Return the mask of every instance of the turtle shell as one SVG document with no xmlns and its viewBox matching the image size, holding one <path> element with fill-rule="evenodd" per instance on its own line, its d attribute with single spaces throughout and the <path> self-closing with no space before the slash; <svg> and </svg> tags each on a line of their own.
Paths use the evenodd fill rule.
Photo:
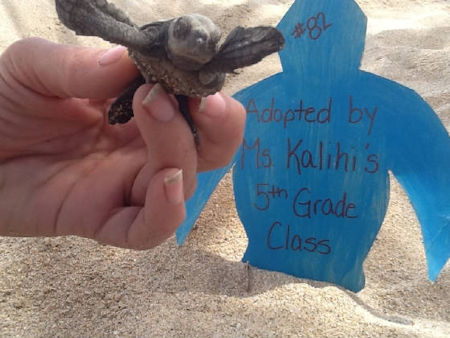
<svg viewBox="0 0 450 338">
<path fill-rule="evenodd" d="M 225 80 L 225 73 L 216 73 L 197 71 L 191 71 L 181 70 L 173 65 L 171 61 L 165 57 L 152 57 L 141 53 L 133 49 L 129 49 L 129 54 L 132 60 L 134 61 L 147 83 L 160 83 L 168 93 L 172 93 L 178 95 L 184 95 L 190 97 L 205 97 L 220 91 L 224 84 Z"/>
</svg>

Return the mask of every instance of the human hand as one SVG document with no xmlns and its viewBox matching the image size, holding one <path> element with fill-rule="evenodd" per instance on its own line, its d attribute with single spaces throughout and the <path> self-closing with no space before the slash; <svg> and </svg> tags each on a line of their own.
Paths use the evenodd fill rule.
<svg viewBox="0 0 450 338">
<path fill-rule="evenodd" d="M 50 236 L 75 235 L 94 239 L 102 243 L 137 249 L 146 249 L 158 245 L 170 236 L 185 218 L 185 201 L 195 190 L 197 172 L 214 169 L 228 164 L 242 140 L 245 120 L 245 111 L 239 102 L 221 93 L 209 97 L 201 105 L 199 99 L 190 99 L 190 110 L 200 137 L 200 145 L 196 147 L 189 126 L 177 110 L 175 101 L 158 85 L 145 85 L 140 87 L 134 96 L 133 107 L 135 118 L 125 125 L 112 126 L 108 124 L 106 115 L 111 99 L 119 94 L 139 73 L 121 46 L 109 51 L 56 44 L 35 38 L 22 40 L 10 46 L 0 58 L 0 235 L 17 236 Z"/>
</svg>

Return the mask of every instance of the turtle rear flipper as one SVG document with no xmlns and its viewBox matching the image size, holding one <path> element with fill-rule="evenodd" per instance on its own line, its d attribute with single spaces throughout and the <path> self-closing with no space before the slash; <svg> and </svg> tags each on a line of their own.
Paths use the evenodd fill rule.
<svg viewBox="0 0 450 338">
<path fill-rule="evenodd" d="M 145 78 L 141 75 L 136 78 L 133 81 L 127 88 L 112 104 L 108 112 L 108 120 L 109 124 L 123 124 L 128 122 L 134 115 L 132 105 L 134 94 L 139 87 L 145 83 Z M 179 110 L 189 126 L 194 137 L 194 140 L 197 145 L 199 144 L 199 138 L 197 129 L 190 113 L 188 97 L 183 95 L 174 95 L 179 105 Z"/>
<path fill-rule="evenodd" d="M 159 37 L 151 35 L 151 31 L 144 32 L 134 25 L 122 11 L 113 5 L 103 0 L 55 0 L 58 16 L 62 23 L 79 35 L 92 36 L 100 37 L 110 42 L 119 44 L 140 50 L 145 50 Z"/>
<path fill-rule="evenodd" d="M 194 122 L 190 113 L 189 104 L 189 99 L 187 96 L 183 95 L 175 95 L 175 97 L 178 103 L 179 107 L 178 107 L 180 112 L 186 121 L 189 126 L 194 138 L 195 145 L 199 145 L 199 136 L 197 128 Z"/>
<path fill-rule="evenodd" d="M 109 124 L 113 125 L 117 123 L 119 124 L 123 124 L 127 122 L 134 116 L 132 106 L 132 102 L 134 94 L 139 87 L 145 83 L 145 80 L 142 75 L 137 76 L 133 81 L 120 96 L 118 96 L 111 106 L 108 112 L 108 118 Z"/>
</svg>

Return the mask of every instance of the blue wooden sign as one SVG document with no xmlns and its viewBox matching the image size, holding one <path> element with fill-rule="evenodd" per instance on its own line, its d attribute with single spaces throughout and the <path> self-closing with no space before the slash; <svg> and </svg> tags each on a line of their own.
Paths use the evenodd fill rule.
<svg viewBox="0 0 450 338">
<path fill-rule="evenodd" d="M 359 69 L 365 41 L 366 17 L 353 0 L 296 0 L 277 27 L 286 37 L 286 45 L 280 54 L 283 71 L 239 92 L 235 96 L 246 108 L 248 116 L 244 141 L 236 157 L 233 175 L 236 206 L 250 242 L 242 260 L 260 268 L 284 272 L 295 276 L 334 283 L 357 292 L 364 287 L 363 263 L 384 219 L 389 199 L 389 170 L 393 173 L 406 191 L 421 223 L 430 279 L 434 281 L 450 256 L 450 139 L 447 131 L 429 105 L 413 91 L 394 82 Z M 214 172 L 200 175 L 198 192 L 188 204 L 190 217 L 177 232 L 179 243 L 183 242 L 208 198 L 229 167 Z"/>
</svg>

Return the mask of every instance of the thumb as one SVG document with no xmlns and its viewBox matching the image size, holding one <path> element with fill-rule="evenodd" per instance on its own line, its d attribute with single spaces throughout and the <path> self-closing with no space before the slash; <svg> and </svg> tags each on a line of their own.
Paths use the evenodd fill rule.
<svg viewBox="0 0 450 338">
<path fill-rule="evenodd" d="M 24 86 L 38 93 L 46 96 L 66 98 L 70 97 L 100 99 L 115 97 L 138 75 L 138 70 L 127 54 L 125 47 L 117 47 L 108 51 L 103 49 L 82 47 L 58 44 L 39 38 L 31 38 L 18 41 L 9 47 L 1 57 L 1 67 L 0 72 L 5 72 Z"/>
</svg>

